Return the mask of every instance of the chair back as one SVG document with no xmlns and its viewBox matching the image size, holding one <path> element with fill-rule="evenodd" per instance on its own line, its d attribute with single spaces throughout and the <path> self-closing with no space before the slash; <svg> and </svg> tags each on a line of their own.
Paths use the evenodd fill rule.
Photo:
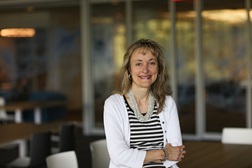
<svg viewBox="0 0 252 168">
<path fill-rule="evenodd" d="M 32 135 L 30 147 L 30 163 L 29 167 L 33 167 L 42 166 L 46 165 L 46 157 L 50 155 L 51 153 L 51 133 L 49 132 L 44 132 L 40 133 L 35 133 Z"/>
<path fill-rule="evenodd" d="M 92 168 L 102 168 L 100 167 L 108 168 L 109 166 L 110 158 L 108 152 L 106 141 L 106 139 L 100 139 L 102 140 L 97 140 L 90 143 L 91 156 L 92 160 Z"/>
<path fill-rule="evenodd" d="M 59 136 L 59 152 L 61 152 L 70 151 L 75 149 L 75 130 L 76 126 L 73 124 L 64 124 L 66 125 L 62 125 L 60 129 Z"/>
<path fill-rule="evenodd" d="M 78 163 L 75 151 L 69 151 L 65 152 L 62 152 L 51 155 L 46 158 L 47 168 L 78 168 Z"/>
<path fill-rule="evenodd" d="M 5 109 L 4 108 L 0 108 L 0 120 L 1 122 L 5 122 L 8 121 L 6 122 L 10 121 L 14 122 L 15 120 L 14 116 L 7 113 Z M 5 106 L 6 105 L 5 98 L 0 96 L 0 106 Z"/>
<path fill-rule="evenodd" d="M 226 127 L 228 128 L 223 128 L 222 135 L 222 140 L 221 138 L 222 143 L 229 144 L 252 144 L 252 129 L 250 128 L 230 128 Z"/>
</svg>

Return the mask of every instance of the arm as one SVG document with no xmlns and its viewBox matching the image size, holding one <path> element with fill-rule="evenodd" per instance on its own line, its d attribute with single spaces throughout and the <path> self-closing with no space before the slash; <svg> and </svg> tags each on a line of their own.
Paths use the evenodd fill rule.
<svg viewBox="0 0 252 168">
<path fill-rule="evenodd" d="M 178 146 L 182 145 L 182 138 L 181 134 L 180 127 L 179 119 L 177 109 L 175 102 L 171 96 L 168 96 L 166 99 L 166 103 L 165 108 L 163 113 L 164 115 L 165 122 L 166 138 L 168 143 L 172 144 L 172 146 Z"/>
<path fill-rule="evenodd" d="M 144 161 L 144 163 L 155 162 L 163 162 L 165 158 L 165 155 L 163 150 L 149 150 L 151 151 L 147 151 L 146 154 Z"/>
<path fill-rule="evenodd" d="M 185 149 L 184 151 L 185 146 L 183 145 L 182 144 L 182 138 L 180 129 L 180 125 L 178 115 L 177 108 L 175 102 L 172 98 L 173 97 L 168 96 L 166 100 L 166 105 L 164 113 L 165 125 L 165 129 L 167 133 L 166 135 L 167 143 L 165 146 L 165 150 L 166 150 L 168 156 L 167 160 L 172 161 L 179 161 L 183 158 L 186 153 Z"/>
<path fill-rule="evenodd" d="M 126 108 L 125 108 L 123 99 L 121 101 L 119 96 L 112 96 L 105 101 L 104 110 L 104 125 L 108 149 L 111 160 L 114 164 L 118 166 L 132 167 L 142 167 L 145 158 L 146 152 L 147 151 L 140 151 L 136 149 L 130 149 L 129 144 L 129 142 L 127 142 L 127 134 L 129 134 L 129 127 L 127 121 L 128 121 Z"/>
</svg>

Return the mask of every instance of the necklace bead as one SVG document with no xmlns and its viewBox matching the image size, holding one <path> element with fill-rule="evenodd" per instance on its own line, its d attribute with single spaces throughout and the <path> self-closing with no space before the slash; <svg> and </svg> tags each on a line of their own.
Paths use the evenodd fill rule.
<svg viewBox="0 0 252 168">
<path fill-rule="evenodd" d="M 139 121 L 144 122 L 148 121 L 151 117 L 153 113 L 154 109 L 155 101 L 155 99 L 152 93 L 150 92 L 149 96 L 148 97 L 148 110 L 146 114 L 145 112 L 145 115 L 142 114 L 139 109 L 136 101 L 133 94 L 132 90 L 131 90 L 128 92 L 129 102 L 131 105 L 133 111 L 135 115 Z"/>
</svg>

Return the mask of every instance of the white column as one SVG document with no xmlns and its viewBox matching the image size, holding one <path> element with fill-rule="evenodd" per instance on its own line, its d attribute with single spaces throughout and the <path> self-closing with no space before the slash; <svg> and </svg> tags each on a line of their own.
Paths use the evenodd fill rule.
<svg viewBox="0 0 252 168">
<path fill-rule="evenodd" d="M 246 0 L 245 3 L 246 8 L 247 12 L 247 29 L 246 36 L 247 40 L 246 47 L 247 52 L 248 66 L 248 71 L 247 86 L 246 109 L 246 125 L 248 128 L 252 128 L 252 102 L 252 96 L 251 94 L 252 90 L 251 73 L 252 69 L 251 68 L 251 48 L 250 50 L 251 44 L 251 19 L 250 14 L 251 4 L 251 0 Z"/>
<path fill-rule="evenodd" d="M 22 113 L 21 109 L 17 108 L 15 111 L 15 122 L 17 123 L 21 123 L 22 121 Z"/>
<path fill-rule="evenodd" d="M 91 24 L 90 13 L 90 0 L 81 0 L 80 3 L 80 11 L 81 39 L 81 57 L 82 79 L 82 89 L 83 119 L 84 123 L 83 124 L 84 128 L 83 129 L 85 135 L 91 134 L 91 133 L 94 128 L 94 124 L 95 120 L 94 116 L 94 107 L 93 109 L 94 101 L 94 93 L 92 73 L 91 51 L 91 33 L 90 28 Z"/>
<path fill-rule="evenodd" d="M 175 2 L 174 2 L 171 0 L 169 0 L 169 10 L 170 16 L 171 28 L 170 35 L 171 39 L 170 53 L 171 55 L 169 61 L 169 69 L 170 81 L 171 87 L 173 94 L 172 94 L 175 100 L 176 101 L 177 101 L 178 93 L 177 88 L 178 82 L 176 76 L 176 59 L 178 54 L 177 51 L 176 31 L 176 7 Z"/>
<path fill-rule="evenodd" d="M 41 124 L 42 121 L 41 110 L 39 107 L 36 107 L 34 110 L 34 120 L 35 124 Z"/>
<path fill-rule="evenodd" d="M 195 45 L 196 51 L 196 83 L 196 105 L 195 103 L 196 109 L 196 133 L 199 139 L 202 139 L 206 129 L 205 128 L 206 121 L 205 118 L 205 99 L 204 82 L 203 55 L 202 48 L 203 50 L 202 39 L 202 18 L 201 14 L 202 10 L 202 0 L 194 0 L 194 5 L 196 13 L 196 20 L 195 25 L 196 29 L 195 34 L 196 32 L 196 41 Z"/>
<path fill-rule="evenodd" d="M 132 28 L 133 30 L 132 25 L 132 2 L 131 0 L 127 0 L 125 1 L 126 5 L 125 3 L 126 7 L 126 30 L 127 34 L 126 32 L 127 46 L 129 46 L 132 42 Z"/>
</svg>

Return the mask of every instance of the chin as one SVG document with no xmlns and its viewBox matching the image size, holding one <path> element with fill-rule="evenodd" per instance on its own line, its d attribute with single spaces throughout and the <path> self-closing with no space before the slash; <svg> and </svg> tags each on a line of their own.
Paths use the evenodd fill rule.
<svg viewBox="0 0 252 168">
<path fill-rule="evenodd" d="M 146 85 L 141 85 L 142 88 L 150 88 L 152 84 L 147 84 L 149 85 L 144 84 Z"/>
</svg>

